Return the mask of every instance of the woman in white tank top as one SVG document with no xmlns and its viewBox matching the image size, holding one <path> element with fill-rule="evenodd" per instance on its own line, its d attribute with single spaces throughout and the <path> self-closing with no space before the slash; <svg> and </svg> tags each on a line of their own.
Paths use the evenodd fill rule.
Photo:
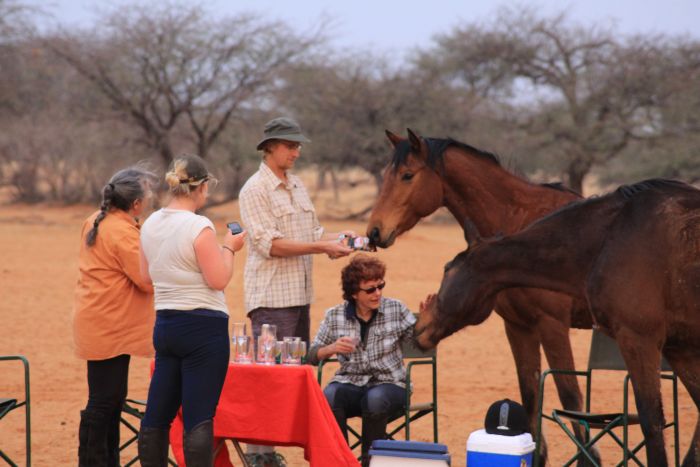
<svg viewBox="0 0 700 467">
<path fill-rule="evenodd" d="M 246 232 L 234 235 L 227 231 L 221 247 L 218 243 L 213 223 L 207 218 L 194 213 L 206 203 L 210 183 L 214 181 L 201 157 L 188 154 L 175 160 L 172 168 L 165 176 L 173 197 L 166 207 L 152 214 L 141 228 L 141 272 L 154 284 L 156 316 L 153 338 L 156 355 L 155 370 L 150 384 L 146 412 L 141 424 L 138 447 L 142 467 L 166 466 L 170 425 L 181 404 L 183 408 L 185 460 L 188 466 L 212 466 L 213 418 L 228 367 L 229 356 L 228 313 L 223 291 L 232 277 L 234 254 L 244 246 Z"/>
</svg>

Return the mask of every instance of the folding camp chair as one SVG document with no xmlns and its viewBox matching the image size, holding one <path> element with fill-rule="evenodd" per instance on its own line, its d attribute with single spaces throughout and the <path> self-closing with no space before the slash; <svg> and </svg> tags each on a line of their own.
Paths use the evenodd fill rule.
<svg viewBox="0 0 700 467">
<path fill-rule="evenodd" d="M 119 450 L 122 452 L 130 446 L 138 441 L 138 436 L 139 428 L 132 423 L 134 421 L 124 417 L 131 417 L 136 418 L 140 427 L 140 422 L 145 414 L 145 410 L 146 402 L 141 400 L 127 399 L 126 400 L 122 408 L 121 423 L 123 425 L 130 431 L 131 435 L 128 439 L 121 443 Z M 136 463 L 139 459 L 138 454 L 122 466 L 124 467 L 128 467 Z M 177 467 L 177 463 L 168 457 L 168 464 L 174 467 Z"/>
<path fill-rule="evenodd" d="M 30 411 L 30 391 L 29 368 L 29 362 L 24 356 L 18 355 L 13 355 L 9 356 L 0 356 L 0 361 L 9 361 L 18 360 L 22 362 L 24 369 L 24 400 L 19 400 L 16 398 L 6 398 L 0 397 L 0 421 L 8 414 L 16 409 L 24 407 L 25 415 L 25 441 L 26 463 L 27 467 L 31 466 L 31 434 Z M 10 466 L 17 467 L 10 457 L 0 449 L 0 458 L 4 459 Z M 4 370 L 1 374 L 8 374 Z"/>
<path fill-rule="evenodd" d="M 639 424 L 639 415 L 629 412 L 629 374 L 625 376 L 623 386 L 623 405 L 622 412 L 610 413 L 597 413 L 591 411 L 591 387 L 593 370 L 610 370 L 627 371 L 616 341 L 594 329 L 592 337 L 587 371 L 579 371 L 552 369 L 546 370 L 540 378 L 540 390 L 538 412 L 537 441 L 533 465 L 539 465 L 542 419 L 552 420 L 560 427 L 577 447 L 577 453 L 564 465 L 568 466 L 585 457 L 595 466 L 599 465 L 590 453 L 590 448 L 604 436 L 609 435 L 622 450 L 622 459 L 616 466 L 627 466 L 630 461 L 640 466 L 645 465 L 638 459 L 637 454 L 644 446 L 644 440 L 630 449 L 629 445 L 628 432 L 630 426 Z M 550 416 L 543 413 L 544 388 L 546 377 L 551 374 L 573 375 L 586 378 L 585 410 L 581 412 L 555 408 Z M 673 428 L 674 437 L 675 465 L 679 466 L 679 435 L 677 377 L 672 372 L 667 362 L 663 358 L 661 368 L 661 379 L 671 381 L 673 400 L 673 420 L 667 423 L 663 429 Z M 583 442 L 578 440 L 568 425 L 571 421 L 584 427 L 585 436 Z M 591 438 L 591 430 L 599 431 Z M 615 429 L 621 429 L 622 435 L 617 434 Z"/>
<path fill-rule="evenodd" d="M 421 365 L 430 365 L 432 380 L 431 391 L 431 400 L 419 403 L 412 400 L 412 391 L 406 391 L 406 398 L 405 409 L 391 418 L 389 423 L 401 420 L 398 425 L 392 428 L 388 427 L 387 439 L 392 439 L 403 429 L 406 440 L 410 440 L 410 424 L 415 421 L 427 415 L 432 414 L 434 443 L 438 443 L 437 406 L 437 356 L 436 349 L 424 352 L 409 344 L 403 344 L 402 349 L 406 370 L 406 376 L 405 383 L 407 388 L 412 388 L 412 378 L 414 367 Z M 323 370 L 328 363 L 339 362 L 335 357 L 321 361 L 318 366 L 317 375 L 319 384 L 322 384 Z M 361 445 L 361 436 L 356 430 L 348 425 L 348 431 L 356 440 L 349 445 L 352 450 Z"/>
</svg>

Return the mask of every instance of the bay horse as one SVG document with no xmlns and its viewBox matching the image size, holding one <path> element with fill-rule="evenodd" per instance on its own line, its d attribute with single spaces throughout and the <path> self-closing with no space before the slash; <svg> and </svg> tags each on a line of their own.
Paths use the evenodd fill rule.
<svg viewBox="0 0 700 467">
<path fill-rule="evenodd" d="M 408 128 L 408 139 L 403 139 L 387 130 L 386 134 L 394 149 L 393 158 L 384 171 L 382 188 L 369 219 L 367 235 L 376 246 L 388 248 L 400 234 L 410 229 L 422 218 L 445 205 L 461 225 L 467 218 L 475 223 L 481 233 L 490 236 L 500 233 L 509 234 L 519 231 L 535 220 L 566 204 L 581 199 L 580 195 L 556 185 L 537 185 L 517 176 L 502 167 L 495 155 L 451 139 L 422 138 Z M 522 403 L 526 410 L 532 433 L 536 433 L 537 409 L 541 363 L 540 344 L 551 367 L 575 370 L 569 335 L 569 327 L 590 328 L 592 323 L 585 304 L 574 302 L 569 296 L 544 290 L 528 289 L 511 289 L 499 294 L 495 303 L 496 312 L 503 318 L 507 337 L 514 357 Z M 562 406 L 570 410 L 582 410 L 583 398 L 576 377 L 557 375 L 555 382 Z M 546 460 L 546 443 L 541 440 L 541 458 Z M 575 433 L 583 439 L 582 427 L 574 426 Z"/>
<path fill-rule="evenodd" d="M 522 231 L 502 238 L 481 240 L 477 230 L 468 221 L 464 226 L 469 247 L 446 265 L 442 282 L 434 304 L 421 314 L 416 327 L 419 345 L 428 348 L 465 326 L 479 324 L 487 318 L 502 291 L 516 287 L 532 287 L 564 293 L 587 301 L 595 326 L 617 341 L 631 378 L 642 430 L 646 441 L 647 462 L 650 467 L 668 466 L 663 437 L 664 418 L 660 393 L 660 363 L 663 354 L 690 394 L 697 408 L 700 404 L 700 190 L 677 181 L 651 179 L 634 185 L 621 187 L 611 194 L 571 204 L 537 221 Z M 687 467 L 700 465 L 700 419 L 698 419 L 690 447 L 682 465 Z"/>
</svg>

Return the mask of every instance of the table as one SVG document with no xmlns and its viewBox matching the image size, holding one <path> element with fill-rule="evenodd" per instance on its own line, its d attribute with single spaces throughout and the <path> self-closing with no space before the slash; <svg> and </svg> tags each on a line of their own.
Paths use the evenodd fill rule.
<svg viewBox="0 0 700 467">
<path fill-rule="evenodd" d="M 282 446 L 298 446 L 304 448 L 304 456 L 311 466 L 327 467 L 360 466 L 345 441 L 316 378 L 312 367 L 307 365 L 297 366 L 276 365 L 272 366 L 253 364 L 246 365 L 230 363 L 214 419 L 214 436 L 220 440 L 231 439 L 248 443 Z M 171 426 L 170 442 L 178 464 L 184 466 L 181 411 Z M 217 467 L 227 467 L 232 466 L 224 443 L 214 462 Z"/>
</svg>

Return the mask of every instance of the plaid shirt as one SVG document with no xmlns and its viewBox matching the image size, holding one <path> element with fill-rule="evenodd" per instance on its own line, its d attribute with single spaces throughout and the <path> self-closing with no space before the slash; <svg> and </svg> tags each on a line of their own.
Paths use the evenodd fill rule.
<svg viewBox="0 0 700 467">
<path fill-rule="evenodd" d="M 392 383 L 405 388 L 405 372 L 401 347 L 401 341 L 413 341 L 416 319 L 410 310 L 400 301 L 383 297 L 376 315 L 370 324 L 366 340 L 358 345 L 355 351 L 350 354 L 337 354 L 340 368 L 330 382 L 348 383 L 359 386 L 372 386 L 384 383 Z M 354 305 L 345 302 L 327 310 L 323 320 L 311 346 L 309 354 L 309 363 L 318 364 L 317 353 L 319 348 L 331 344 L 341 337 L 348 335 L 348 330 L 355 330 L 357 336 L 360 336 L 360 323 L 355 316 Z"/>
<path fill-rule="evenodd" d="M 239 203 L 242 221 L 248 232 L 247 244 L 248 254 L 244 272 L 245 308 L 249 312 L 259 307 L 281 308 L 311 304 L 313 295 L 312 282 L 312 256 L 272 257 L 270 251 L 273 239 L 282 238 L 304 242 L 314 242 L 321 238 L 323 230 L 318 221 L 313 205 L 301 180 L 293 174 L 287 173 L 288 183 L 282 182 L 263 161 L 260 166 L 259 171 L 249 178 L 239 193 Z"/>
</svg>

